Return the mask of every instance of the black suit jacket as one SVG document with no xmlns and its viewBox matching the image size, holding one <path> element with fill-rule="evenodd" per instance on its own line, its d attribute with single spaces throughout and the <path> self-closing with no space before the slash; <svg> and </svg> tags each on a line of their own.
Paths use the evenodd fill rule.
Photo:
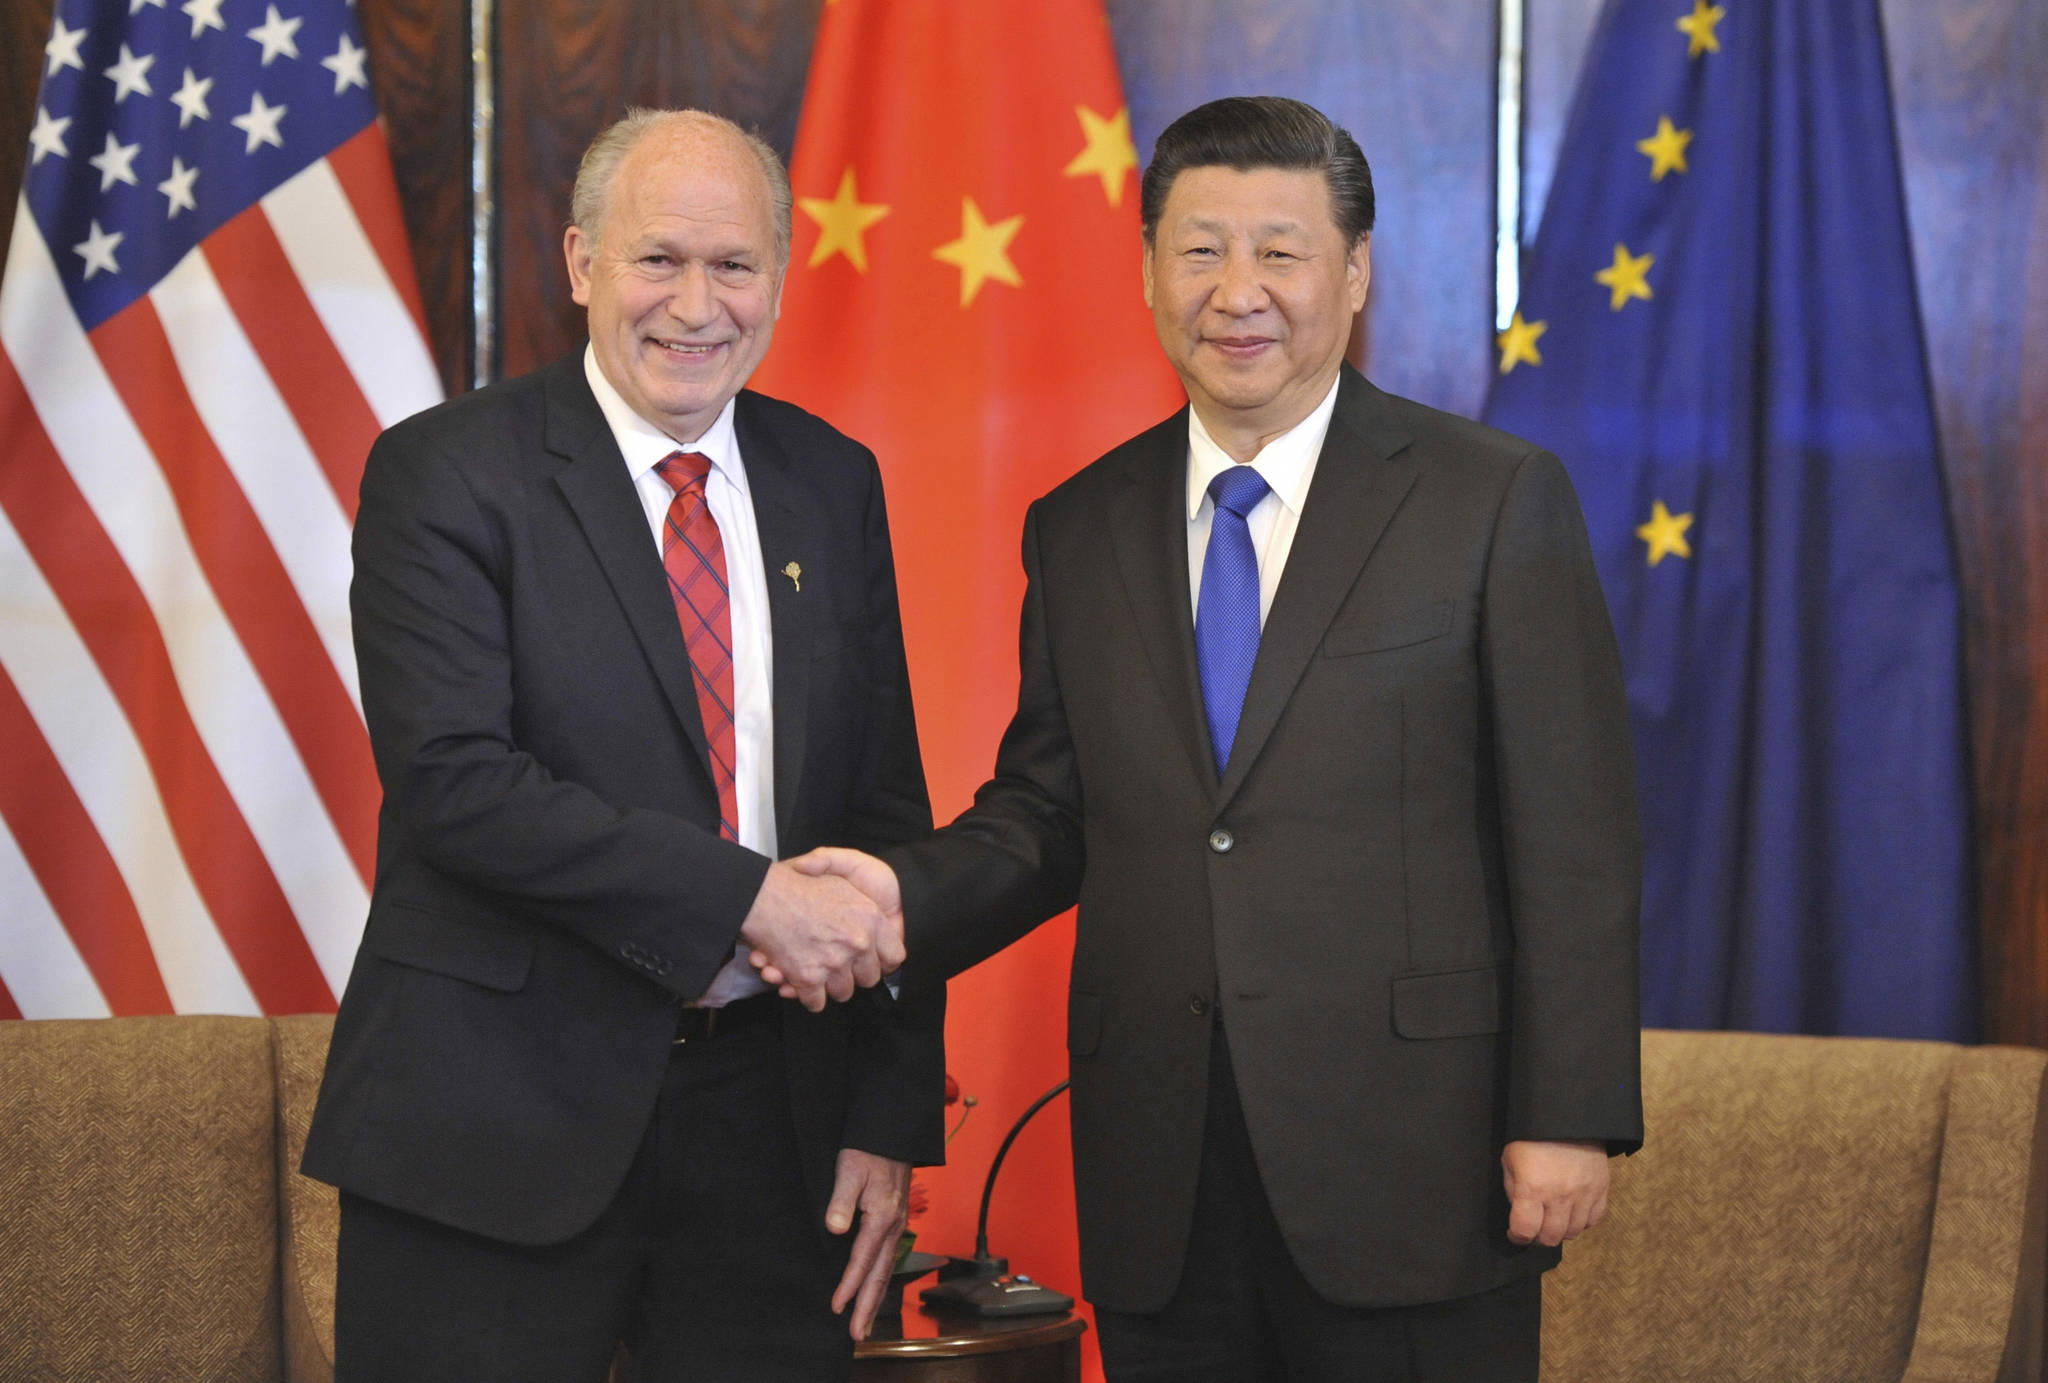
<svg viewBox="0 0 2048 1383">
<path fill-rule="evenodd" d="M 304 1161 L 306 1173 L 385 1204 L 505 1241 L 563 1241 L 591 1223 L 619 1186 L 650 1119 L 682 1001 L 700 993 L 727 959 L 770 861 L 717 835 L 717 803 L 686 651 L 648 522 L 584 373 L 580 355 L 426 412 L 384 433 L 368 460 L 355 532 L 352 604 L 364 707 L 384 793 L 371 917 L 339 1014 Z M 776 822 L 786 855 L 831 842 L 876 849 L 929 829 L 879 474 L 872 454 L 809 414 L 763 396 L 742 392 L 735 411 L 772 602 Z M 896 1006 L 871 991 L 818 1015 L 784 1005 L 791 1099 L 809 1190 L 822 1211 L 841 1145 L 924 1163 L 942 1157 L 942 996 Z"/>
<path fill-rule="evenodd" d="M 1300 1269 L 1323 1296 L 1351 1305 L 1409 1304 L 1480 1292 L 1556 1262 L 1556 1251 L 1509 1244 L 1499 1154 L 1509 1139 L 1599 1138 L 1625 1150 L 1639 1143 L 1637 940 L 1639 864 L 1626 707 L 1616 649 L 1573 491 L 1555 458 L 1494 430 L 1383 394 L 1346 367 L 1332 423 L 1264 631 L 1227 774 L 1217 779 L 1200 698 L 1186 553 L 1186 412 L 1119 447 L 1038 502 L 1025 522 L 1020 704 L 975 807 L 935 839 L 888 852 L 904 884 L 911 973 L 929 979 L 965 968 L 1078 899 L 1079 917 L 1068 1014 L 1075 1169 L 1086 1292 L 1101 1307 L 1156 1311 L 1174 1292 L 1188 1236 L 1202 1134 L 1213 1004 L 1221 1002 L 1246 1118 L 1273 1209 Z"/>
</svg>

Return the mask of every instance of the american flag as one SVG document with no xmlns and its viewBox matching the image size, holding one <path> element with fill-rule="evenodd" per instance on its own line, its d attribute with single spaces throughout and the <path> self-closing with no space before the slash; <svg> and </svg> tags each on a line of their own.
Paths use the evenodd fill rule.
<svg viewBox="0 0 2048 1383">
<path fill-rule="evenodd" d="M 0 1015 L 32 1018 L 180 1011 L 272 1013 L 331 1009 L 347 975 L 367 909 L 378 791 L 362 717 L 348 620 L 349 538 L 363 458 L 378 431 L 440 397 L 357 22 L 343 0 L 60 0 L 47 46 L 26 175 L 0 285 Z"/>
</svg>

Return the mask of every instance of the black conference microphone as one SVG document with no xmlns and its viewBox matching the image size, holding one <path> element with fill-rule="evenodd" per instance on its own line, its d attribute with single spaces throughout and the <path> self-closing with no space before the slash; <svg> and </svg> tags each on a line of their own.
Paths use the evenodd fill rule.
<svg viewBox="0 0 2048 1383">
<path fill-rule="evenodd" d="M 988 1217 L 993 1188 L 1005 1156 L 1024 1126 L 1049 1102 L 1068 1088 L 1069 1081 L 1063 1080 L 1039 1097 L 1014 1124 L 994 1156 L 981 1199 L 973 1258 L 952 1257 L 940 1268 L 938 1283 L 920 1292 L 921 1301 L 934 1309 L 981 1317 L 1004 1317 L 1057 1313 L 1072 1309 L 1073 1298 L 1041 1286 L 1024 1275 L 1009 1275 L 1007 1259 L 990 1256 L 988 1237 Z"/>
</svg>

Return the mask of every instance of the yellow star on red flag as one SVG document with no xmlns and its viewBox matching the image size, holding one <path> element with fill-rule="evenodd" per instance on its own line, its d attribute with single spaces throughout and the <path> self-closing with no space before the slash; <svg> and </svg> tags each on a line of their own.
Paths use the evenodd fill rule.
<svg viewBox="0 0 2048 1383">
<path fill-rule="evenodd" d="M 1075 111 L 1082 128 L 1085 147 L 1064 167 L 1064 177 L 1078 177 L 1094 174 L 1100 177 L 1104 192 L 1111 206 L 1119 206 L 1126 172 L 1137 170 L 1138 162 L 1130 131 L 1128 108 L 1120 109 L 1113 118 L 1105 119 L 1084 105 L 1076 105 Z"/>
<path fill-rule="evenodd" d="M 961 307 L 970 306 L 986 280 L 991 279 L 1020 288 L 1024 281 L 1006 252 L 1022 225 L 1025 218 L 1020 214 L 992 225 L 987 222 L 972 197 L 963 197 L 962 228 L 960 237 L 932 251 L 933 257 L 957 267 L 961 270 Z"/>
<path fill-rule="evenodd" d="M 849 166 L 844 171 L 835 198 L 800 198 L 797 205 L 820 226 L 820 236 L 806 265 L 814 269 L 837 252 L 843 254 L 859 272 L 866 273 L 867 266 L 863 232 L 891 212 L 887 205 L 860 203 L 857 193 L 854 169 Z"/>
</svg>

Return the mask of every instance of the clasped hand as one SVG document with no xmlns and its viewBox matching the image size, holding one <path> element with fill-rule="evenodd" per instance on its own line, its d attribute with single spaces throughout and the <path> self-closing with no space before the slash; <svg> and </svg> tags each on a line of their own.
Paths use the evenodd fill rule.
<svg viewBox="0 0 2048 1383">
<path fill-rule="evenodd" d="M 848 1000 L 858 987 L 871 987 L 903 964 L 905 954 L 900 896 L 893 870 L 875 858 L 849 849 L 821 848 L 803 856 L 773 864 L 739 933 L 763 979 L 813 1012 L 822 1011 L 828 1000 Z"/>
</svg>

